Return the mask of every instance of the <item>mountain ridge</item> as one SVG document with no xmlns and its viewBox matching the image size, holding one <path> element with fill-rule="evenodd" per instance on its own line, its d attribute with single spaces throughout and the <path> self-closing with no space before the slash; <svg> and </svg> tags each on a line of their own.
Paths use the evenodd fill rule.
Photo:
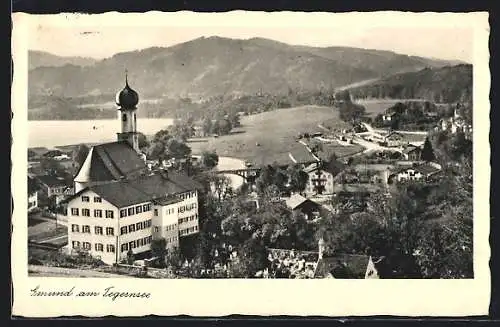
<svg viewBox="0 0 500 327">
<path fill-rule="evenodd" d="M 77 60 L 64 59 L 56 66 L 38 65 L 34 62 L 39 54 L 30 52 L 30 65 L 34 68 L 29 71 L 29 96 L 57 95 L 63 97 L 77 97 L 91 95 L 106 95 L 113 94 L 123 87 L 124 70 L 129 69 L 129 80 L 139 93 L 147 97 L 190 97 L 194 99 L 203 99 L 222 94 L 254 94 L 263 90 L 270 93 L 285 93 L 291 90 L 314 90 L 324 88 L 334 88 L 370 79 L 382 78 L 399 72 L 417 71 L 426 67 L 438 67 L 445 66 L 451 62 L 398 54 L 384 50 L 373 50 L 345 47 L 316 47 L 292 45 L 264 38 L 234 39 L 219 37 L 202 37 L 168 47 L 153 47 L 132 51 L 122 52 L 101 60 L 85 61 L 80 65 Z"/>
</svg>

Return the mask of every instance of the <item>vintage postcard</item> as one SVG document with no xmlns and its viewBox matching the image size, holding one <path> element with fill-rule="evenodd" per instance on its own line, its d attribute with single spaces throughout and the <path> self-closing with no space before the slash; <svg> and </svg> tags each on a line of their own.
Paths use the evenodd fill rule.
<svg viewBox="0 0 500 327">
<path fill-rule="evenodd" d="M 251 315 L 334 316 L 398 315 L 403 316 L 466 316 L 487 314 L 490 296 L 489 197 L 490 180 L 489 111 L 489 29 L 487 13 L 413 13 L 391 12 L 349 13 L 235 12 L 221 13 L 162 13 L 81 15 L 77 14 L 42 15 L 14 14 L 12 46 L 14 65 L 13 100 L 12 191 L 14 200 L 12 244 L 13 314 L 25 317 L 182 315 L 199 316 Z"/>
</svg>

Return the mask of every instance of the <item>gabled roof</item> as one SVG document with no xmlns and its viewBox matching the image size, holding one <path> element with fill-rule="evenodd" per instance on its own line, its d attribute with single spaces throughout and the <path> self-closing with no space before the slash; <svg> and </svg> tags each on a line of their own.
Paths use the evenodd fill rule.
<svg viewBox="0 0 500 327">
<path fill-rule="evenodd" d="M 84 162 L 80 168 L 75 178 L 75 182 L 102 181 L 107 181 L 118 180 L 122 178 L 132 179 L 147 171 L 147 167 L 142 159 L 136 151 L 125 141 L 119 141 L 108 143 L 100 144 L 92 147 L 87 156 Z"/>
<path fill-rule="evenodd" d="M 311 200 L 309 200 L 299 194 L 293 194 L 290 198 L 286 199 L 286 201 L 285 202 L 288 207 L 293 210 L 295 209 L 304 203 Z"/>
<path fill-rule="evenodd" d="M 364 279 L 369 261 L 369 256 L 364 255 L 344 254 L 340 254 L 332 257 L 325 257 L 319 260 L 315 271 L 314 278 L 327 278 L 330 274 L 333 278 L 342 279 Z"/>
<path fill-rule="evenodd" d="M 420 147 L 416 147 L 416 146 L 411 145 L 407 147 L 402 150 L 403 153 L 408 154 L 414 151 L 419 151 L 421 150 Z"/>
<path fill-rule="evenodd" d="M 49 187 L 54 187 L 65 186 L 67 185 L 66 181 L 62 178 L 51 175 L 39 175 L 41 176 L 36 176 L 36 179 L 40 182 Z"/>
<path fill-rule="evenodd" d="M 395 136 L 403 137 L 404 135 L 400 133 L 395 131 L 391 131 L 391 132 L 383 137 L 386 139 L 391 138 Z"/>
<path fill-rule="evenodd" d="M 159 173 L 156 173 L 130 180 L 125 179 L 118 181 L 113 181 L 87 187 L 65 201 L 67 202 L 79 196 L 84 191 L 91 190 L 98 194 L 104 199 L 119 208 L 155 200 L 163 201 L 159 199 L 171 198 L 173 195 L 198 189 L 199 184 L 187 177 L 175 172 L 170 172 L 164 176 Z"/>
<path fill-rule="evenodd" d="M 441 171 L 441 169 L 434 165 L 430 163 L 424 163 L 419 165 L 408 167 L 406 167 L 402 168 L 395 172 L 395 174 L 398 174 L 405 171 L 412 170 L 419 172 L 423 175 L 428 176 L 432 175 L 440 171 Z"/>
</svg>

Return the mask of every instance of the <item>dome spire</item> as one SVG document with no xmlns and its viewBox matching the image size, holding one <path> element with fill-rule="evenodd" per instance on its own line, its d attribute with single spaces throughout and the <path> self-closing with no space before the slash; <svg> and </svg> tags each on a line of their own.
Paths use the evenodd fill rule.
<svg viewBox="0 0 500 327">
<path fill-rule="evenodd" d="M 125 69 L 125 78 L 126 86 L 128 87 L 129 86 L 128 83 L 128 71 L 129 70 Z"/>
</svg>

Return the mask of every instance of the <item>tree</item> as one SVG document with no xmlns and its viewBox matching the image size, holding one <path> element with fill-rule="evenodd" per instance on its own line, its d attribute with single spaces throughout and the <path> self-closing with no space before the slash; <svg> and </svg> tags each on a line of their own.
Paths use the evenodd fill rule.
<svg viewBox="0 0 500 327">
<path fill-rule="evenodd" d="M 177 138 L 183 142 L 186 142 L 188 138 L 192 136 L 193 132 L 193 131 L 192 127 L 185 122 L 179 119 L 174 120 L 174 124 L 170 126 L 169 131 L 170 129 L 170 134 L 176 138 Z"/>
<path fill-rule="evenodd" d="M 429 162 L 435 160 L 436 157 L 435 156 L 432 146 L 428 137 L 427 136 L 421 153 L 421 160 Z"/>
<path fill-rule="evenodd" d="M 138 143 L 139 149 L 146 149 L 149 147 L 150 143 L 145 134 L 138 132 Z"/>
<path fill-rule="evenodd" d="M 167 253 L 166 246 L 166 242 L 165 238 L 159 238 L 161 239 L 157 239 L 153 240 L 151 244 L 152 256 L 160 258 L 160 262 L 161 266 L 165 266 L 165 257 Z"/>
<path fill-rule="evenodd" d="M 394 117 L 391 122 L 391 127 L 390 125 L 391 130 L 398 130 L 399 128 L 399 118 L 398 118 L 394 116 Z"/>
<path fill-rule="evenodd" d="M 250 238 L 249 240 L 245 241 L 238 252 L 237 259 L 231 263 L 230 273 L 230 277 L 235 278 L 253 278 L 257 272 L 266 268 L 267 264 L 267 251 L 265 247 L 262 243 L 260 239 L 256 238 Z"/>
<path fill-rule="evenodd" d="M 166 265 L 171 268 L 175 271 L 179 269 L 181 265 L 181 259 L 182 261 L 181 254 L 179 248 L 175 247 L 167 250 L 166 259 Z"/>
<path fill-rule="evenodd" d="M 201 161 L 203 165 L 204 166 L 209 169 L 211 169 L 217 166 L 218 165 L 219 157 L 215 151 L 203 151 L 202 155 L 201 156 Z"/>
<path fill-rule="evenodd" d="M 288 167 L 287 172 L 289 179 L 290 190 L 296 192 L 300 192 L 304 190 L 306 186 L 308 179 L 308 174 L 303 171 L 299 165 L 292 165 Z"/>
<path fill-rule="evenodd" d="M 235 113 L 231 114 L 230 114 L 228 119 L 230 123 L 233 128 L 235 127 L 239 127 L 241 125 L 240 122 L 240 118 L 238 114 L 233 114 Z"/>
</svg>

